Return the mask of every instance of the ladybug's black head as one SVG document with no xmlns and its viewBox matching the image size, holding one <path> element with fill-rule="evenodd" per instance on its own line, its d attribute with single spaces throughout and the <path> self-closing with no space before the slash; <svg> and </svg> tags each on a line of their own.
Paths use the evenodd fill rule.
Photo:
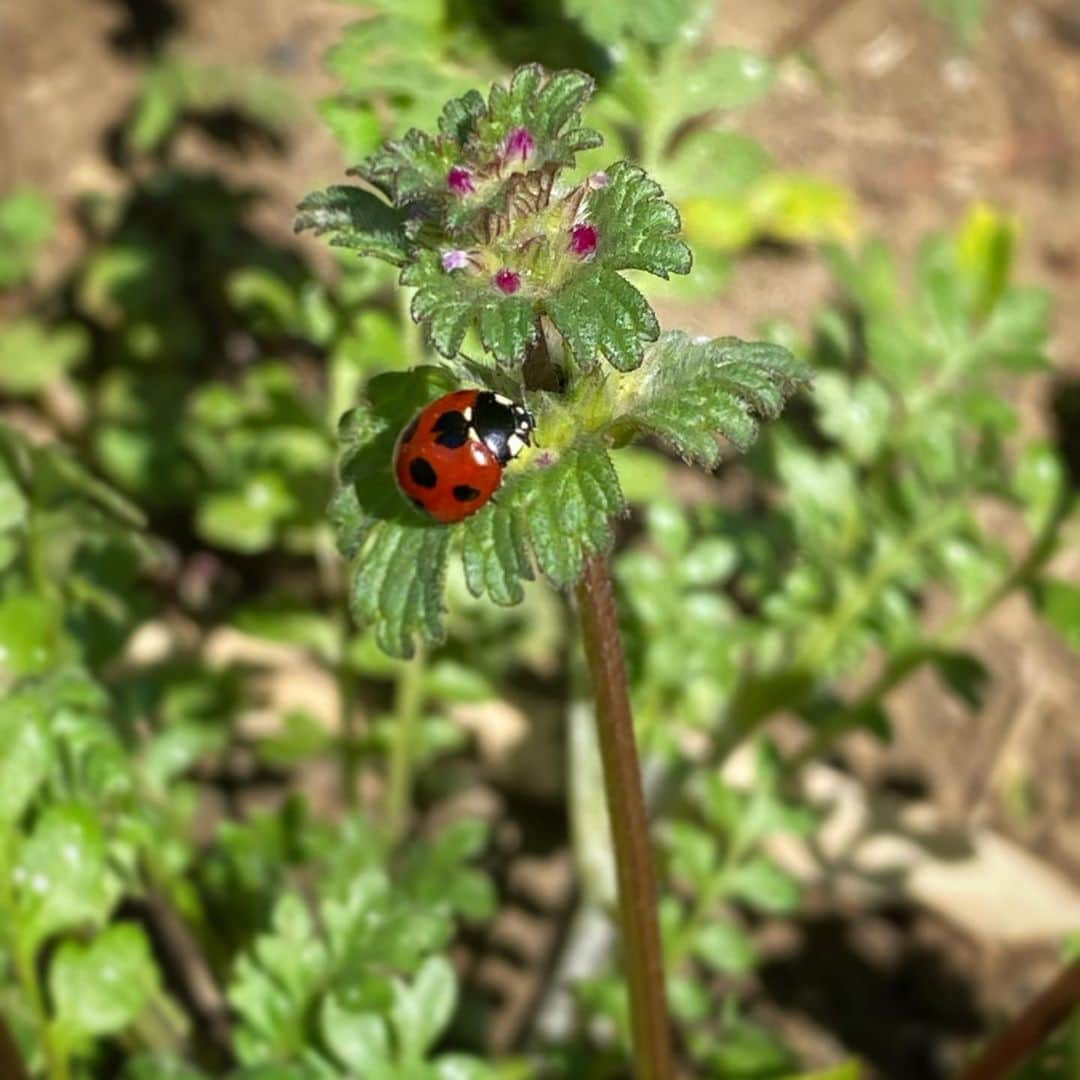
<svg viewBox="0 0 1080 1080">
<path fill-rule="evenodd" d="M 529 444 L 534 425 L 533 418 L 525 406 L 506 397 L 489 391 L 481 391 L 477 397 L 471 420 L 474 431 L 500 463 L 504 465 L 518 455 L 525 446 Z"/>
</svg>

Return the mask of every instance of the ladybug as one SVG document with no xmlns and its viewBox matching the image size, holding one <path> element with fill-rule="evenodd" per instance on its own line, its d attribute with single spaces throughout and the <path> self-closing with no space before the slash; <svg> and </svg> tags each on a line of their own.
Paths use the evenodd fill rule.
<svg viewBox="0 0 1080 1080">
<path fill-rule="evenodd" d="M 450 392 L 424 407 L 400 433 L 395 447 L 394 470 L 398 486 L 414 505 L 441 523 L 458 522 L 480 509 L 500 486 L 504 467 L 529 444 L 535 421 L 525 406 L 508 398 L 486 390 L 467 389 Z"/>
</svg>

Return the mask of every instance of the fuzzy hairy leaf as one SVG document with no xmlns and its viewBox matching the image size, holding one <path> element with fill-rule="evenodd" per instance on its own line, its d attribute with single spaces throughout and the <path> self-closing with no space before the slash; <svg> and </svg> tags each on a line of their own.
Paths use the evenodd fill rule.
<svg viewBox="0 0 1080 1080">
<path fill-rule="evenodd" d="M 718 440 L 721 436 L 743 450 L 756 438 L 760 420 L 777 417 L 789 395 L 808 383 L 808 372 L 784 347 L 764 342 L 747 342 L 731 337 L 700 341 L 681 331 L 666 332 L 621 392 L 626 394 L 626 407 L 619 421 L 637 433 L 649 433 L 670 444 L 684 458 L 712 468 L 720 460 L 721 448 Z"/>
<path fill-rule="evenodd" d="M 572 164 L 576 152 L 599 145 L 599 135 L 575 122 L 594 91 L 595 85 L 591 77 L 580 71 L 570 69 L 547 73 L 539 64 L 529 64 L 516 70 L 507 89 L 495 83 L 489 96 L 487 116 L 477 124 L 477 135 L 482 144 L 492 149 L 500 148 L 509 133 L 519 127 L 527 127 L 537 144 L 535 169 L 540 163 Z"/>
<path fill-rule="evenodd" d="M 366 401 L 342 420 L 342 484 L 330 511 L 342 553 L 351 561 L 350 603 L 358 620 L 372 627 L 381 649 L 395 656 L 411 656 L 417 637 L 429 642 L 441 641 L 444 577 L 452 538 L 461 538 L 466 580 L 471 591 L 507 606 L 522 600 L 522 580 L 532 579 L 534 563 L 555 586 L 567 587 L 577 580 L 587 554 L 604 550 L 611 543 L 611 517 L 621 512 L 624 505 L 615 469 L 600 439 L 583 436 L 560 450 L 535 453 L 528 464 L 511 466 L 498 493 L 484 508 L 457 526 L 438 525 L 413 508 L 397 489 L 391 472 L 396 435 L 420 407 L 449 388 L 455 377 L 443 368 L 422 368 L 410 373 L 388 373 L 370 381 Z"/>
<path fill-rule="evenodd" d="M 536 335 L 536 318 L 531 301 L 524 296 L 504 294 L 488 279 L 462 273 L 449 273 L 443 270 L 437 253 L 427 252 L 402 274 L 402 284 L 418 286 L 411 305 L 412 318 L 417 322 L 427 325 L 432 344 L 443 356 L 450 357 L 456 355 L 469 329 L 475 324 L 486 349 L 504 363 L 519 359 Z"/>
<path fill-rule="evenodd" d="M 671 273 L 684 274 L 690 271 L 692 259 L 690 249 L 680 236 L 681 224 L 678 210 L 665 199 L 662 188 L 638 166 L 624 161 L 614 164 L 607 173 L 608 185 L 590 194 L 588 201 L 588 219 L 598 228 L 599 236 L 596 261 L 613 270 L 640 269 L 666 279 Z"/>
<path fill-rule="evenodd" d="M 510 606 L 520 603 L 524 595 L 521 580 L 532 580 L 533 574 L 526 539 L 526 526 L 519 507 L 514 503 L 504 506 L 502 497 L 497 503 L 489 504 L 489 509 L 471 516 L 463 525 L 463 562 L 468 587 L 475 596 L 487 594 L 495 603 Z"/>
<path fill-rule="evenodd" d="M 595 264 L 591 271 L 577 278 L 546 303 L 546 312 L 566 341 L 579 365 L 588 366 L 599 352 L 618 370 L 627 371 L 635 368 L 641 363 L 646 342 L 657 340 L 660 325 L 647 301 L 635 287 L 614 271 Z"/>
<path fill-rule="evenodd" d="M 298 232 L 311 228 L 318 236 L 329 232 L 331 245 L 348 248 L 362 255 L 373 256 L 395 265 L 405 265 L 408 255 L 402 215 L 399 211 L 383 202 L 372 193 L 358 187 L 346 185 L 335 185 L 323 191 L 311 193 L 299 204 L 294 229 Z"/>
<path fill-rule="evenodd" d="M 351 608 L 359 621 L 374 628 L 379 645 L 391 655 L 411 656 L 415 636 L 419 633 L 427 640 L 439 640 L 442 635 L 442 592 L 450 532 L 413 508 L 399 493 L 392 473 L 395 441 L 399 432 L 423 405 L 453 387 L 451 373 L 434 367 L 419 368 L 408 375 L 393 372 L 370 380 L 366 402 L 344 416 L 340 430 L 344 448 L 341 466 L 341 486 L 329 511 L 342 553 L 352 561 Z"/>
<path fill-rule="evenodd" d="M 533 578 L 527 551 L 531 551 L 542 573 L 557 587 L 569 587 L 579 578 L 586 555 L 606 550 L 612 539 L 611 518 L 625 509 L 614 465 L 599 441 L 583 438 L 564 451 L 553 464 L 509 476 L 496 499 L 466 522 L 464 533 L 464 556 L 467 584 L 475 596 L 486 594 L 498 604 L 515 604 L 522 598 L 521 579 Z"/>
<path fill-rule="evenodd" d="M 480 209 L 501 195 L 505 186 L 502 164 L 507 159 L 507 137 L 518 128 L 527 128 L 533 142 L 528 168 L 536 171 L 548 166 L 572 164 L 576 153 L 598 145 L 601 137 L 580 125 L 580 112 L 594 90 L 593 80 L 582 72 L 567 70 L 549 73 L 535 63 L 516 69 L 508 86 L 494 84 L 486 103 L 476 90 L 448 102 L 440 118 L 438 136 L 412 128 L 402 139 L 389 143 L 359 166 L 355 172 L 385 193 L 397 207 L 420 200 L 441 202 L 453 199 L 455 205 Z M 449 170 L 457 165 L 477 174 L 480 189 L 465 202 L 448 193 L 447 180 Z"/>
</svg>

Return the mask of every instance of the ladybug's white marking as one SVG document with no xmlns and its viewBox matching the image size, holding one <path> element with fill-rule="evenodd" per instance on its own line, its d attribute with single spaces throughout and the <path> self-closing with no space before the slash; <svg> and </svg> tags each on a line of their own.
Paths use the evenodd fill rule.
<svg viewBox="0 0 1080 1080">
<path fill-rule="evenodd" d="M 511 434 L 507 441 L 508 450 L 511 457 L 515 457 L 519 455 L 527 443 L 517 434 Z"/>
</svg>

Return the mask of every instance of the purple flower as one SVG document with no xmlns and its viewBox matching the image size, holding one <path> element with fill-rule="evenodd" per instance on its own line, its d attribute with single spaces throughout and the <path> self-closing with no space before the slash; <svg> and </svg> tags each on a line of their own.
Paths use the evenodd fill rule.
<svg viewBox="0 0 1080 1080">
<path fill-rule="evenodd" d="M 506 141 L 505 155 L 508 160 L 517 157 L 523 162 L 531 155 L 535 147 L 535 140 L 526 127 L 519 127 L 510 132 Z"/>
<path fill-rule="evenodd" d="M 443 270 L 448 272 L 465 268 L 468 264 L 468 257 L 467 252 L 459 249 L 453 249 L 443 252 L 441 259 L 441 263 Z"/>
<path fill-rule="evenodd" d="M 606 172 L 602 171 L 596 171 L 589 176 L 587 180 L 588 187 L 592 190 L 598 190 L 606 187 L 609 182 L 609 178 Z"/>
<path fill-rule="evenodd" d="M 595 253 L 598 243 L 598 231 L 594 225 L 586 223 L 581 223 L 573 226 L 569 246 L 572 253 L 580 257 L 585 258 Z"/>
<path fill-rule="evenodd" d="M 463 166 L 453 166 L 449 171 L 446 178 L 449 189 L 456 194 L 463 196 L 474 192 L 475 188 L 471 172 Z"/>
<path fill-rule="evenodd" d="M 495 285 L 504 293 L 510 295 L 516 293 L 520 289 L 521 283 L 520 275 L 516 272 L 507 268 L 501 268 L 494 276 L 493 280 Z"/>
</svg>

